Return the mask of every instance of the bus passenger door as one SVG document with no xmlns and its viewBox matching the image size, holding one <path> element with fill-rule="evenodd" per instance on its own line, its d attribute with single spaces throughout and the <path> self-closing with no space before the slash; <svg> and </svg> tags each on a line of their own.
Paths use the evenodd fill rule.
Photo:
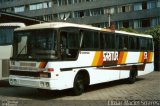
<svg viewBox="0 0 160 106">
<path fill-rule="evenodd" d="M 71 28 L 66 28 L 65 30 L 65 28 L 61 30 L 60 33 L 60 42 L 61 54 L 61 58 L 64 59 L 73 59 L 77 58 L 79 46 L 79 35 L 78 30 L 75 30 Z"/>
<path fill-rule="evenodd" d="M 128 78 L 129 76 L 129 70 L 127 66 L 127 62 L 126 64 L 127 60 L 128 50 L 129 47 L 128 42 L 128 35 L 116 34 L 116 47 L 118 51 L 118 58 L 117 65 L 119 73 L 119 79 Z"/>
</svg>

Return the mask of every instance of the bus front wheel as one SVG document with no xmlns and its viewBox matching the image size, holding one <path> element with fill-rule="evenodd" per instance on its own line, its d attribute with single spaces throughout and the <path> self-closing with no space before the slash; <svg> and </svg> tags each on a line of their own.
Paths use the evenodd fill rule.
<svg viewBox="0 0 160 106">
<path fill-rule="evenodd" d="M 129 80 L 130 85 L 131 84 L 135 83 L 137 75 L 137 67 L 135 66 L 133 66 L 130 71 Z"/>
<path fill-rule="evenodd" d="M 77 74 L 75 78 L 73 88 L 73 92 L 75 96 L 81 95 L 84 91 L 84 85 L 85 87 L 84 83 L 83 76 L 82 74 Z"/>
</svg>

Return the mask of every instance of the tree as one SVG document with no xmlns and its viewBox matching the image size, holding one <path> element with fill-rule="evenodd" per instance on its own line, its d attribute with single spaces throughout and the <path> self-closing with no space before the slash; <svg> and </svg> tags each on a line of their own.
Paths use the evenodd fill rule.
<svg viewBox="0 0 160 106">
<path fill-rule="evenodd" d="M 120 30 L 128 32 L 137 33 L 139 33 L 137 31 L 131 28 L 121 28 Z"/>
<path fill-rule="evenodd" d="M 147 34 L 149 34 L 153 36 L 154 40 L 159 41 L 160 41 L 160 25 L 156 27 L 154 27 L 150 29 L 145 32 Z"/>
<path fill-rule="evenodd" d="M 160 25 L 156 27 L 154 27 L 152 28 L 147 31 L 146 30 L 146 34 L 149 34 L 153 36 L 154 42 L 154 50 L 155 54 L 154 55 L 155 59 L 154 57 L 155 63 L 155 70 L 160 70 Z"/>
</svg>

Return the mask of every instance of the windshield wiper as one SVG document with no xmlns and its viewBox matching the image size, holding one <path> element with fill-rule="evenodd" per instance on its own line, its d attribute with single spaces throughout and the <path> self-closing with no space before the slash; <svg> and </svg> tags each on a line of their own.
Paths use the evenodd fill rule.
<svg viewBox="0 0 160 106">
<path fill-rule="evenodd" d="M 16 56 L 17 57 L 26 49 L 27 45 L 27 42 L 21 50 Z"/>
</svg>

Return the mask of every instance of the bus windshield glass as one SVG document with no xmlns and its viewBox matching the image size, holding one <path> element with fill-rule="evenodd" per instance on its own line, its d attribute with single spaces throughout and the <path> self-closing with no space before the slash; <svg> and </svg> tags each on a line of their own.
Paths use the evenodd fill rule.
<svg viewBox="0 0 160 106">
<path fill-rule="evenodd" d="M 43 29 L 41 30 L 35 30 L 21 31 L 17 31 L 15 32 L 13 48 L 14 53 L 13 54 L 13 58 L 18 59 L 29 59 L 42 60 L 53 59 L 57 59 L 56 47 L 56 31 L 51 29 Z"/>
<path fill-rule="evenodd" d="M 13 28 L 9 28 L 1 27 L 0 30 L 0 45 L 11 45 L 12 43 L 13 31 L 14 29 Z"/>
</svg>

